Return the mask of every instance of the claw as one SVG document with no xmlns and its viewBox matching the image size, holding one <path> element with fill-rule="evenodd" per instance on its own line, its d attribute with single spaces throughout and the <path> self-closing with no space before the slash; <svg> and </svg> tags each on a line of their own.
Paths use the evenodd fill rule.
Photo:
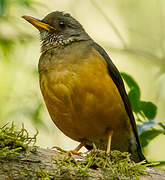
<svg viewBox="0 0 165 180">
<path fill-rule="evenodd" d="M 55 146 L 54 146 L 50 149 L 55 149 L 61 152 L 65 153 L 69 152 L 67 151 L 62 149 L 62 148 Z"/>
<path fill-rule="evenodd" d="M 62 148 L 55 146 L 50 149 L 55 149 L 61 152 L 66 153 L 71 156 L 72 155 L 76 155 L 80 156 L 83 154 L 81 152 L 77 152 L 84 146 L 84 143 L 80 143 L 74 150 L 67 151 L 62 149 Z"/>
</svg>

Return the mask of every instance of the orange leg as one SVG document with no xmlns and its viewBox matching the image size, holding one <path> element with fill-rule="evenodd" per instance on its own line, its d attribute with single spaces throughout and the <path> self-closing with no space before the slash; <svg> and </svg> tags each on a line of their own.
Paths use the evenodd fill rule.
<svg viewBox="0 0 165 180">
<path fill-rule="evenodd" d="M 73 152 L 77 152 L 86 144 L 81 142 L 73 151 Z"/>
<path fill-rule="evenodd" d="M 108 138 L 107 147 L 107 151 L 106 151 L 108 155 L 111 151 L 111 143 L 113 132 L 114 131 L 109 131 L 108 134 Z"/>
<path fill-rule="evenodd" d="M 63 150 L 62 148 L 55 146 L 51 148 L 55 149 L 54 148 L 58 150 L 59 151 L 70 154 L 79 155 L 81 155 L 80 151 L 79 153 L 78 151 L 86 144 L 82 142 L 73 150 L 69 151 Z"/>
</svg>

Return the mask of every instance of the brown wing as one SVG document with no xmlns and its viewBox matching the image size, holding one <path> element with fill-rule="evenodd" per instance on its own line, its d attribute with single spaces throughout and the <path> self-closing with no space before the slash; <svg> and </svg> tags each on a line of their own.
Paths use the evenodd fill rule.
<svg viewBox="0 0 165 180">
<path fill-rule="evenodd" d="M 108 67 L 109 74 L 116 85 L 124 103 L 127 114 L 128 114 L 133 131 L 136 138 L 137 146 L 140 159 L 143 160 L 145 159 L 144 155 L 142 153 L 140 143 L 138 136 L 138 134 L 136 124 L 134 117 L 129 100 L 125 89 L 123 81 L 118 70 L 108 55 L 102 47 L 97 44 L 98 43 L 93 42 L 93 46 L 104 58 L 107 63 L 107 69 Z"/>
</svg>

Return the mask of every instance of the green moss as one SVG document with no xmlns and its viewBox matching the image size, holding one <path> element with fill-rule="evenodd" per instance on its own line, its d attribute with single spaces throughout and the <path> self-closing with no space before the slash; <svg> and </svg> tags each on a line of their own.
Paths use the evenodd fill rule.
<svg viewBox="0 0 165 180">
<path fill-rule="evenodd" d="M 146 170 L 146 165 L 143 165 L 144 162 L 138 163 L 133 162 L 130 158 L 130 154 L 126 152 L 123 153 L 118 151 L 112 151 L 111 154 L 108 154 L 104 151 L 92 151 L 88 154 L 84 154 L 84 157 L 76 156 L 72 156 L 65 154 L 57 156 L 53 159 L 51 161 L 50 167 L 48 168 L 43 164 L 39 164 L 39 169 L 35 164 L 37 160 L 33 161 L 33 157 L 35 160 L 35 152 L 37 156 L 37 150 L 34 145 L 38 132 L 32 137 L 30 137 L 27 131 L 23 125 L 20 130 L 16 130 L 13 122 L 11 126 L 6 125 L 0 128 L 0 157 L 6 160 L 6 156 L 10 154 L 18 154 L 15 159 L 20 160 L 20 157 L 24 157 L 26 163 L 26 158 L 29 163 L 34 167 L 29 169 L 24 165 L 19 169 L 17 169 L 21 177 L 33 179 L 35 177 L 39 179 L 45 180 L 58 179 L 86 179 L 89 177 L 96 177 L 96 175 L 101 179 L 123 179 L 127 180 L 138 179 L 139 176 L 147 174 L 145 168 Z M 33 148 L 28 148 L 29 144 L 31 144 Z M 22 154 L 22 152 L 26 152 L 26 154 Z"/>
<path fill-rule="evenodd" d="M 48 172 L 47 172 L 44 170 L 40 168 L 41 169 L 37 169 L 35 172 L 37 176 L 37 178 L 39 178 L 43 180 L 49 180 L 54 179 L 54 173 L 50 171 Z"/>
<path fill-rule="evenodd" d="M 75 170 L 76 171 L 72 171 L 72 175 L 75 177 L 82 179 L 88 176 L 89 176 L 91 170 L 99 170 L 104 178 L 105 179 L 111 179 L 112 177 L 115 179 L 138 179 L 139 176 L 147 174 L 145 170 L 146 169 L 146 165 L 142 165 L 144 164 L 144 162 L 138 163 L 133 162 L 130 158 L 130 154 L 126 152 L 123 153 L 118 151 L 112 151 L 111 154 L 108 154 L 104 151 L 91 151 L 89 154 L 81 159 L 76 160 L 73 156 L 64 156 L 64 158 L 55 162 L 58 166 L 58 169 L 64 169 L 64 167 L 68 167 L 70 170 L 73 166 Z"/>
<path fill-rule="evenodd" d="M 5 157 L 9 154 L 16 152 L 25 152 L 27 149 L 29 144 L 30 144 L 34 145 L 36 141 L 36 137 L 38 133 L 38 132 L 32 137 L 30 137 L 27 131 L 22 124 L 22 128 L 19 131 L 15 130 L 15 126 L 13 122 L 10 127 L 8 124 L 7 124 L 0 128 L 0 155 L 1 157 Z"/>
</svg>

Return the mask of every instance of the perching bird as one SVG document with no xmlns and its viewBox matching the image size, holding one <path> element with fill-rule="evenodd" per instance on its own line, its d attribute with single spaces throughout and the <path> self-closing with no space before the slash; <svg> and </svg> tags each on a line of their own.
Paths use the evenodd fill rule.
<svg viewBox="0 0 165 180">
<path fill-rule="evenodd" d="M 29 22 L 39 30 L 41 39 L 41 55 L 39 61 L 40 88 L 43 95 L 46 106 L 53 121 L 62 132 L 73 140 L 80 142 L 80 145 L 71 152 L 77 152 L 84 146 L 90 149 L 94 143 L 98 149 L 106 150 L 109 154 L 111 149 L 131 152 L 133 161 L 138 162 L 145 159 L 142 153 L 138 136 L 137 129 L 130 103 L 124 87 L 124 84 L 119 72 L 103 48 L 93 41 L 83 28 L 81 24 L 69 14 L 57 11 L 55 11 L 47 15 L 44 19 L 40 20 L 29 16 L 23 16 L 23 18 Z"/>
</svg>

